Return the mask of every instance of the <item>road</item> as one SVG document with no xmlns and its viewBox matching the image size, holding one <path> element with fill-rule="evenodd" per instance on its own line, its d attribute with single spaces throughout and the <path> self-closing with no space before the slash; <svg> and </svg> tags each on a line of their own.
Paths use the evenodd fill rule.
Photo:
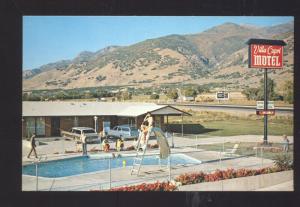
<svg viewBox="0 0 300 207">
<path fill-rule="evenodd" d="M 196 109 L 201 110 L 217 111 L 228 112 L 236 112 L 234 113 L 240 112 L 244 112 L 250 114 L 255 114 L 256 112 L 256 106 L 236 105 L 219 105 L 211 104 L 183 103 L 165 103 L 169 105 L 178 107 L 179 106 L 185 108 L 193 109 L 198 110 Z M 276 114 L 285 115 L 293 115 L 294 113 L 294 109 L 291 107 L 276 107 L 275 105 L 275 116 Z"/>
</svg>

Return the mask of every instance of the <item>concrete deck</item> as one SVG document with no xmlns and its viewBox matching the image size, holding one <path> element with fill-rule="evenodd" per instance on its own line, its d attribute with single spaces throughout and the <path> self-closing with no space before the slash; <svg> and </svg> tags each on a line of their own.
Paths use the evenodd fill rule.
<svg viewBox="0 0 300 207">
<path fill-rule="evenodd" d="M 183 173 L 198 171 L 210 172 L 218 169 L 237 168 L 260 168 L 274 165 L 272 160 L 253 157 L 237 157 L 220 161 L 220 153 L 213 151 L 206 151 L 192 147 L 183 147 L 190 145 L 195 145 L 199 143 L 222 143 L 224 139 L 219 137 L 198 139 L 196 144 L 194 139 L 174 137 L 175 148 L 171 148 L 171 153 L 182 153 L 194 158 L 202 161 L 203 164 L 178 166 L 172 167 L 171 172 L 171 180 Z M 54 178 L 38 178 L 38 190 L 43 191 L 83 191 L 105 189 L 109 188 L 109 170 L 85 174 L 53 179 Z M 167 181 L 169 178 L 169 169 L 160 169 L 159 166 L 142 166 L 140 176 L 130 175 L 130 166 L 112 170 L 111 179 L 111 185 L 112 187 L 125 185 L 136 184 L 144 182 Z M 43 161 L 47 156 L 47 160 L 54 160 L 81 155 L 81 153 L 64 153 L 67 151 L 76 151 L 76 146 L 74 141 L 68 141 L 61 138 L 56 138 L 56 141 L 45 140 L 36 148 L 38 155 L 43 157 L 41 161 Z M 22 191 L 36 191 L 36 177 L 32 176 L 22 175 Z M 30 149 L 27 141 L 23 141 L 22 161 L 23 165 L 32 163 L 35 159 L 26 157 Z M 253 141 L 255 136 L 249 135 L 243 136 L 226 137 L 226 140 L 234 142 L 236 140 L 243 141 L 240 139 Z M 95 144 L 91 145 L 88 145 L 88 150 L 95 149 L 101 150 L 100 144 Z M 270 140 L 281 141 L 281 136 L 270 138 Z M 158 150 L 149 149 L 146 153 L 158 153 Z M 125 141 L 125 147 L 132 145 L 132 141 Z M 90 152 L 90 154 L 108 154 L 101 151 L 99 152 Z M 133 153 L 136 151 L 122 151 L 121 154 Z M 152 144 L 156 143 L 156 140 L 150 140 L 149 143 Z M 110 144 L 114 149 L 114 142 Z M 110 153 L 117 153 L 113 149 Z"/>
</svg>

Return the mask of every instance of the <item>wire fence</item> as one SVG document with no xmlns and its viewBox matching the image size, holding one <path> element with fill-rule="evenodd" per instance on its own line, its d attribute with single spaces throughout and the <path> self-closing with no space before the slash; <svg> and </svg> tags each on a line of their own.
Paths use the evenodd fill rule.
<svg viewBox="0 0 300 207">
<path fill-rule="evenodd" d="M 262 168 L 273 165 L 272 156 L 277 153 L 281 153 L 280 145 L 270 146 L 262 146 L 258 143 L 227 142 L 226 138 L 216 143 L 197 142 L 201 139 L 199 135 L 185 135 L 180 138 L 185 138 L 189 137 L 192 141 L 181 145 L 177 145 L 173 138 L 180 139 L 179 134 L 173 134 L 168 140 L 171 147 L 171 157 L 166 160 L 157 159 L 157 163 L 143 164 L 141 169 L 142 172 L 140 176 L 130 176 L 131 164 L 128 160 L 136 156 L 124 153 L 120 158 L 110 156 L 110 154 L 106 154 L 105 158 L 101 157 L 96 158 L 103 161 L 99 163 L 99 168 L 94 169 L 92 173 L 83 174 L 78 177 L 65 177 L 45 178 L 40 171 L 40 166 L 47 163 L 48 159 L 47 155 L 42 156 L 38 159 L 34 160 L 32 164 L 35 169 L 35 174 L 30 175 L 34 178 L 35 186 L 23 186 L 23 189 L 42 191 L 71 191 L 102 190 L 107 190 L 115 187 L 160 181 L 171 181 L 181 174 L 198 171 L 202 171 L 206 173 L 212 172 L 218 169 L 236 168 Z M 188 155 L 190 159 L 186 159 L 184 163 L 177 163 L 173 157 L 180 154 Z M 159 157 L 159 151 L 153 150 L 147 150 L 146 156 Z M 116 165 L 116 159 L 127 159 L 127 166 Z M 103 154 L 102 152 L 90 154 L 90 158 L 94 155 Z M 57 155 L 57 157 L 64 158 L 66 155 Z M 201 161 L 196 163 L 195 159 Z M 161 160 L 165 164 L 163 167 Z M 79 177 L 80 182 L 76 182 Z M 102 166 L 108 166 L 104 169 Z M 64 142 L 62 147 L 65 147 Z"/>
</svg>

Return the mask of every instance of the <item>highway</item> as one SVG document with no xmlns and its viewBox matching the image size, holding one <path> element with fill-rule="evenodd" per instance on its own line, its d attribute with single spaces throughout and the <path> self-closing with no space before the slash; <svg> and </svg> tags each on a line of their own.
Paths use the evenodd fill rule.
<svg viewBox="0 0 300 207">
<path fill-rule="evenodd" d="M 256 112 L 256 106 L 237 105 L 213 104 L 207 104 L 187 103 L 178 103 L 175 102 L 171 103 L 163 103 L 165 104 L 173 106 L 181 107 L 186 108 L 198 110 L 220 111 L 227 112 L 235 112 L 235 113 L 239 112 L 243 112 L 251 114 L 255 114 Z M 276 107 L 276 104 L 275 106 L 275 116 L 276 114 L 285 115 L 293 115 L 294 111 L 295 110 L 291 107 Z"/>
</svg>

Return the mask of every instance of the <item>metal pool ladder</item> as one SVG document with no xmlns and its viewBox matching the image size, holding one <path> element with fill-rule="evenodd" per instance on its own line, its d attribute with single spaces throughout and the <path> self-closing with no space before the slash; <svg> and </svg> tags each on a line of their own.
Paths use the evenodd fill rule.
<svg viewBox="0 0 300 207">
<path fill-rule="evenodd" d="M 148 143 L 148 141 L 150 137 L 150 133 L 149 130 L 146 136 L 146 142 L 142 147 L 141 140 L 143 136 L 143 132 L 140 132 L 137 145 L 136 148 L 136 155 L 133 160 L 133 163 L 131 171 L 131 175 L 133 175 L 135 171 L 137 176 L 138 175 L 139 175 L 140 170 L 142 163 L 142 162 L 144 158 Z M 142 151 L 139 150 L 142 149 Z"/>
</svg>

